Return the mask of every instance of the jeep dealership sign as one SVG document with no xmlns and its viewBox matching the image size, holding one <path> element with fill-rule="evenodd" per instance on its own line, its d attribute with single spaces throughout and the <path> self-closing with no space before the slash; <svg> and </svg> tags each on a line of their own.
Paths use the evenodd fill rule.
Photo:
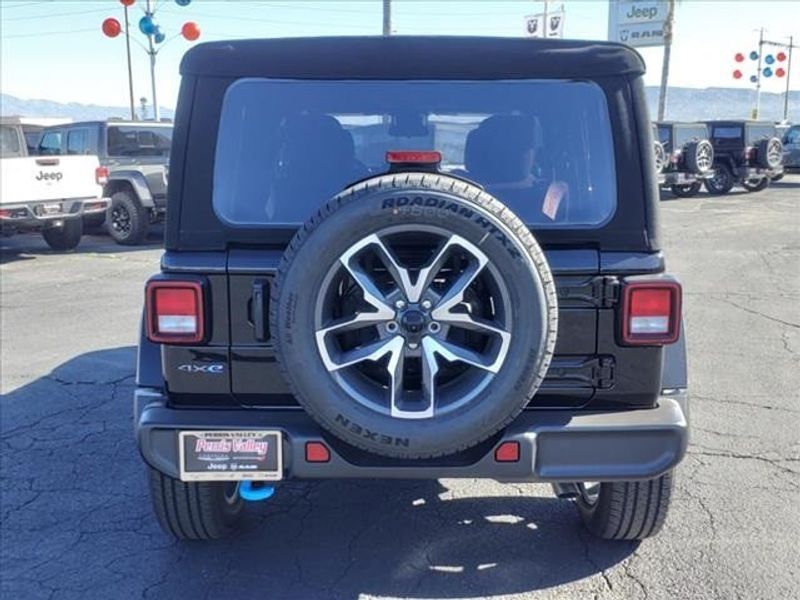
<svg viewBox="0 0 800 600">
<path fill-rule="evenodd" d="M 668 0 L 609 0 L 608 40 L 619 42 L 636 47 L 659 46 L 664 44 L 664 36 L 668 10 Z"/>
</svg>

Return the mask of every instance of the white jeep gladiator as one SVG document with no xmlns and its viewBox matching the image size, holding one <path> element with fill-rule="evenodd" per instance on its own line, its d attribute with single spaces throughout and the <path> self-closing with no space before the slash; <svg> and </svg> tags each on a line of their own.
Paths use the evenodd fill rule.
<svg viewBox="0 0 800 600">
<path fill-rule="evenodd" d="M 66 156 L 29 156 L 25 125 L 20 118 L 10 117 L 0 119 L 0 227 L 4 236 L 22 232 L 41 231 L 45 241 L 53 250 L 69 250 L 77 247 L 82 235 L 82 215 L 103 212 L 108 208 L 109 200 L 103 197 L 103 185 L 108 175 L 95 156 L 84 155 Z"/>
</svg>

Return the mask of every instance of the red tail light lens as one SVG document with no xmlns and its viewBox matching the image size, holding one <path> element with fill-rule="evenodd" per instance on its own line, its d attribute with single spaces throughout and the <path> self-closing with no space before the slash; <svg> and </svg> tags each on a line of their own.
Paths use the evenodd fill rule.
<svg viewBox="0 0 800 600">
<path fill-rule="evenodd" d="M 748 160 L 755 160 L 757 152 L 757 149 L 754 147 L 749 147 L 745 149 L 745 158 Z"/>
<path fill-rule="evenodd" d="M 151 341 L 162 343 L 198 343 L 204 338 L 204 314 L 202 286 L 197 282 L 175 281 L 152 281 L 147 284 L 146 297 L 148 337 Z"/>
<path fill-rule="evenodd" d="M 104 185 L 108 183 L 109 171 L 106 167 L 101 166 L 96 168 L 95 174 L 97 185 Z"/>
<path fill-rule="evenodd" d="M 680 332 L 681 298 L 681 285 L 673 281 L 632 282 L 625 285 L 622 300 L 622 342 L 631 345 L 660 345 L 673 343 L 678 339 Z"/>
<path fill-rule="evenodd" d="M 442 159 L 441 153 L 437 151 L 387 151 L 386 158 L 387 163 L 392 164 L 439 164 Z"/>
<path fill-rule="evenodd" d="M 496 462 L 517 462 L 520 458 L 520 446 L 518 441 L 510 441 L 509 442 L 505 442 L 496 448 L 494 456 Z"/>
<path fill-rule="evenodd" d="M 329 462 L 331 458 L 330 451 L 324 443 L 320 442 L 307 442 L 305 446 L 305 456 L 306 462 L 313 463 L 325 463 Z"/>
</svg>

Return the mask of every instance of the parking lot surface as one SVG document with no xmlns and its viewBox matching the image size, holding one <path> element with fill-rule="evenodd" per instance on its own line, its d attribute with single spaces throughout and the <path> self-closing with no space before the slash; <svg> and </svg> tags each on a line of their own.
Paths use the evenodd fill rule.
<svg viewBox="0 0 800 600">
<path fill-rule="evenodd" d="M 669 268 L 684 282 L 692 399 L 692 441 L 688 456 L 678 469 L 674 506 L 662 534 L 641 544 L 600 542 L 584 533 L 573 505 L 553 498 L 548 486 L 459 479 L 427 482 L 340 481 L 281 484 L 273 500 L 251 506 L 240 536 L 215 543 L 178 543 L 161 533 L 151 512 L 144 470 L 133 441 L 131 413 L 135 350 L 143 284 L 158 267 L 158 238 L 145 247 L 121 248 L 102 237 L 86 237 L 75 254 L 55 255 L 36 235 L 3 239 L 2 276 L 2 595 L 6 598 L 462 598 L 708 598 L 796 599 L 800 581 L 797 547 L 800 531 L 800 176 L 789 176 L 762 193 L 664 200 L 661 223 Z"/>
</svg>

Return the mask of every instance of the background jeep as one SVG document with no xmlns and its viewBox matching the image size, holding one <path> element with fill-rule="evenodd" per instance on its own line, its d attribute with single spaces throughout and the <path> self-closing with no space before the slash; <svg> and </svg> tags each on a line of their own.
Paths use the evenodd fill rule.
<svg viewBox="0 0 800 600">
<path fill-rule="evenodd" d="M 759 191 L 767 187 L 771 179 L 783 174 L 782 159 L 783 150 L 781 140 L 773 123 L 760 121 L 708 121 L 707 124 L 714 149 L 714 172 L 712 177 L 706 179 L 704 183 L 708 192 L 716 195 L 727 194 L 737 183 L 749 191 Z"/>
<path fill-rule="evenodd" d="M 656 126 L 658 134 L 658 140 L 664 148 L 665 157 L 662 184 L 670 187 L 673 194 L 680 197 L 692 197 L 699 193 L 703 180 L 711 176 L 713 172 L 714 149 L 708 138 L 707 126 L 702 123 L 658 122 Z"/>
<path fill-rule="evenodd" d="M 167 170 L 173 125 L 169 123 L 114 121 L 78 122 L 44 129 L 39 142 L 39 153 L 50 155 L 97 155 L 101 165 L 108 170 L 108 182 L 104 189 L 104 194 L 111 199 L 111 205 L 105 216 L 87 218 L 87 225 L 100 225 L 105 220 L 109 234 L 118 244 L 133 245 L 142 243 L 146 238 L 149 225 L 163 220 L 166 210 Z"/>
<path fill-rule="evenodd" d="M 599 42 L 405 36 L 254 40 L 201 44 L 186 53 L 173 142 L 166 236 L 161 272 L 147 282 L 134 403 L 136 437 L 148 469 L 155 512 L 164 530 L 180 538 L 211 539 L 230 532 L 246 501 L 273 494 L 272 481 L 293 478 L 474 478 L 551 482 L 557 496 L 574 500 L 588 529 L 606 539 L 639 539 L 655 534 L 665 522 L 674 470 L 688 443 L 688 402 L 680 284 L 666 272 L 656 224 L 658 197 L 641 57 L 626 46 Z"/>
</svg>

